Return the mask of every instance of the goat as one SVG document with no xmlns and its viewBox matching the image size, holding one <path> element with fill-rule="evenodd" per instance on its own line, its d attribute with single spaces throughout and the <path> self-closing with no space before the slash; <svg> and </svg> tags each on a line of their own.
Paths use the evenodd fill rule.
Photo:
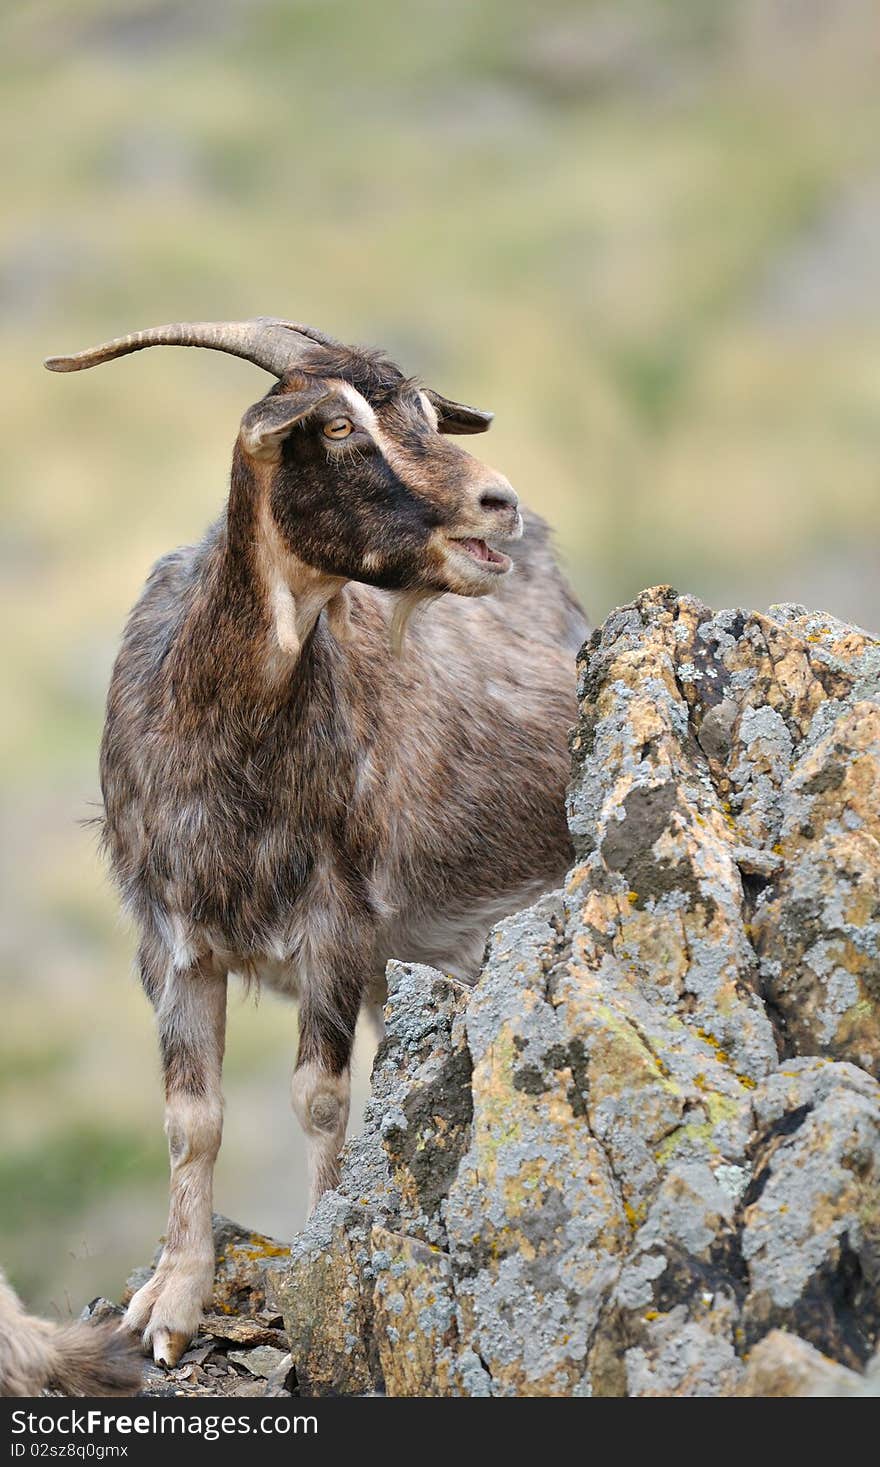
<svg viewBox="0 0 880 1467">
<path fill-rule="evenodd" d="M 92 1324 L 81 1322 L 59 1325 L 28 1315 L 0 1269 L 0 1397 L 35 1397 L 48 1387 L 73 1396 L 133 1396 L 140 1388 L 142 1372 L 130 1336 L 111 1322 Z"/>
<path fill-rule="evenodd" d="M 311 1207 L 336 1181 L 349 1110 L 351 1045 L 361 1005 L 378 1013 L 388 958 L 425 962 L 472 981 L 492 923 L 559 883 L 572 859 L 564 811 L 575 688 L 574 655 L 586 632 L 584 617 L 555 562 L 544 521 L 521 511 L 510 483 L 449 439 L 484 431 L 493 416 L 422 388 L 381 353 L 349 348 L 307 326 L 266 317 L 246 323 L 191 323 L 151 329 L 45 365 L 73 372 L 156 344 L 202 346 L 244 357 L 278 378 L 268 394 L 246 411 L 235 443 L 226 511 L 201 542 L 160 559 L 129 619 L 112 676 L 101 756 L 103 839 L 123 900 L 139 927 L 141 980 L 156 1012 L 164 1073 L 171 1174 L 168 1233 L 157 1271 L 132 1299 L 126 1319 L 161 1364 L 177 1362 L 213 1289 L 212 1176 L 221 1137 L 221 1080 L 228 974 L 259 980 L 299 999 L 299 1045 L 292 1085 L 292 1105 L 308 1139 Z"/>
</svg>

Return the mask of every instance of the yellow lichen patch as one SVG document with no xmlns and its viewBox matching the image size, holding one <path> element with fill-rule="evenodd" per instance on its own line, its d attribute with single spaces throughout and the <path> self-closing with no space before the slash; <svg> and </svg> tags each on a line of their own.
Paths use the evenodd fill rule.
<svg viewBox="0 0 880 1467">
<path fill-rule="evenodd" d="M 739 1115 L 741 1102 L 732 1097 L 707 1090 L 702 1096 L 701 1107 L 705 1120 L 690 1120 L 682 1124 L 663 1138 L 654 1152 L 654 1158 L 659 1168 L 664 1168 L 677 1157 L 691 1152 L 717 1154 L 719 1148 L 715 1136 L 716 1128 L 730 1121 Z M 693 1111 L 691 1115 L 695 1116 L 701 1112 Z"/>
<path fill-rule="evenodd" d="M 590 1053 L 592 1073 L 597 1095 L 603 1096 L 661 1084 L 672 1093 L 677 1093 L 667 1080 L 668 1069 L 642 1038 L 637 1029 L 622 1012 L 604 1002 L 596 1006 L 592 1017 Z"/>
<path fill-rule="evenodd" d="M 731 1121 L 739 1114 L 742 1102 L 733 1096 L 724 1095 L 717 1093 L 706 1095 L 703 1103 L 713 1127 Z"/>
<path fill-rule="evenodd" d="M 289 1256 L 290 1249 L 288 1245 L 279 1244 L 267 1238 L 260 1238 L 240 1249 L 234 1249 L 229 1251 L 240 1251 L 251 1259 L 277 1258 Z"/>
<path fill-rule="evenodd" d="M 654 1159 L 659 1168 L 664 1168 L 680 1154 L 689 1150 L 712 1151 L 717 1150 L 712 1141 L 713 1125 L 709 1122 L 691 1122 L 685 1125 L 681 1125 L 664 1137 L 654 1152 Z"/>
<path fill-rule="evenodd" d="M 681 926 L 677 918 L 632 906 L 628 899 L 625 907 L 621 902 L 618 926 L 613 938 L 613 951 L 637 974 L 648 977 L 653 984 L 679 991 L 688 969 L 688 954 L 681 941 Z"/>
<path fill-rule="evenodd" d="M 643 1202 L 638 1205 L 634 1205 L 627 1200 L 624 1204 L 624 1211 L 628 1222 L 633 1231 L 637 1230 L 643 1221 L 647 1211 L 647 1205 Z"/>
<path fill-rule="evenodd" d="M 730 1063 L 729 1056 L 715 1036 L 702 1027 L 698 1026 L 695 1031 L 698 1035 L 714 1052 L 715 1057 L 718 1062 L 726 1066 Z"/>
</svg>

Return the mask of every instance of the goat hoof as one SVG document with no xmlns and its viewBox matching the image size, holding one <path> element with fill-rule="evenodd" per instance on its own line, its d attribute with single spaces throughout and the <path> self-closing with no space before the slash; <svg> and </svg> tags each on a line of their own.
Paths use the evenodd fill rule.
<svg viewBox="0 0 880 1467">
<path fill-rule="evenodd" d="M 155 1331 L 152 1340 L 152 1353 L 156 1365 L 170 1369 L 177 1365 L 180 1358 L 186 1350 L 189 1340 L 188 1335 L 180 1331 L 174 1331 L 160 1328 Z"/>
<path fill-rule="evenodd" d="M 130 1301 L 124 1321 L 125 1327 L 142 1338 L 144 1354 L 152 1355 L 157 1365 L 172 1368 L 177 1364 L 198 1328 L 203 1302 L 210 1300 L 213 1271 L 212 1263 L 205 1261 L 204 1265 L 184 1267 L 180 1265 L 166 1266 L 161 1262 L 153 1276 L 137 1292 Z"/>
</svg>

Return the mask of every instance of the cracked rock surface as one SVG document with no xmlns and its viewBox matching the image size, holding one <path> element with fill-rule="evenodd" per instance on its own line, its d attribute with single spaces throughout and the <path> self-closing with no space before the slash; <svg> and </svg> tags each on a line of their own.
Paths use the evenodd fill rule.
<svg viewBox="0 0 880 1467">
<path fill-rule="evenodd" d="M 376 1059 L 365 1133 L 345 1149 L 341 1187 L 323 1199 L 275 1281 L 301 1394 L 665 1396 L 873 1394 L 880 1313 L 880 644 L 862 632 L 798 607 L 714 614 L 693 598 L 658 587 L 612 615 L 581 653 L 569 817 L 577 858 L 564 889 L 494 928 L 479 983 L 470 991 L 429 968 L 390 964 L 386 1039 Z"/>
</svg>

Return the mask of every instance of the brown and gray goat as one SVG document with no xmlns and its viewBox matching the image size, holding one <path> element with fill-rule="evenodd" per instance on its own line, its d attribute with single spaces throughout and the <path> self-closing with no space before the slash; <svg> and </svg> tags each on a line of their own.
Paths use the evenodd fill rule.
<svg viewBox="0 0 880 1467">
<path fill-rule="evenodd" d="M 486 430 L 492 416 L 421 388 L 381 354 L 344 347 L 313 329 L 270 318 L 251 322 L 179 324 L 134 334 L 77 356 L 49 359 L 52 371 L 76 371 L 155 344 L 202 346 L 242 356 L 274 374 L 278 383 L 245 413 L 235 446 L 226 511 L 199 545 L 175 551 L 157 563 L 128 623 L 110 687 L 101 763 L 105 843 L 122 895 L 140 930 L 140 974 L 157 1016 L 166 1087 L 171 1193 L 167 1240 L 159 1267 L 130 1303 L 128 1320 L 160 1362 L 176 1362 L 212 1292 L 212 1175 L 222 1133 L 221 1081 L 228 973 L 255 978 L 299 999 L 299 1045 L 292 1087 L 293 1107 L 308 1137 L 312 1204 L 335 1182 L 349 1111 L 351 1049 L 359 1010 L 381 1003 L 388 958 L 430 963 L 466 980 L 476 974 L 490 925 L 559 882 L 571 858 L 563 801 L 569 766 L 566 735 L 574 715 L 574 655 L 586 632 L 583 616 L 556 565 L 542 520 L 520 512 L 511 484 L 449 439 Z"/>
</svg>

